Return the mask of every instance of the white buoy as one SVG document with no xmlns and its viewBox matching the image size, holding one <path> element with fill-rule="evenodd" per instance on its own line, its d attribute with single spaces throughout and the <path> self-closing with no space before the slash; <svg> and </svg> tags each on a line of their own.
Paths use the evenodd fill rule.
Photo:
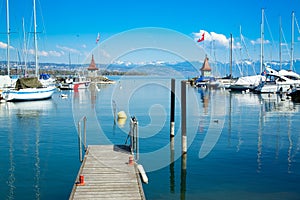
<svg viewBox="0 0 300 200">
<path fill-rule="evenodd" d="M 138 170 L 144 183 L 148 184 L 148 178 L 142 165 L 138 164 L 137 167 Z"/>
</svg>

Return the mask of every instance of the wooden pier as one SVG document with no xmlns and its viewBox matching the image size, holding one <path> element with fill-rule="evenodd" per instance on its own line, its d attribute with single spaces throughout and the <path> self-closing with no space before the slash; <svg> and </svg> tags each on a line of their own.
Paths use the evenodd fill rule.
<svg viewBox="0 0 300 200">
<path fill-rule="evenodd" d="M 73 187 L 70 199 L 114 199 L 130 200 L 145 199 L 141 181 L 135 164 L 130 164 L 129 157 L 131 154 L 128 146 L 122 145 L 90 145 L 87 150 L 84 159 Z M 82 180 L 83 184 L 80 184 L 80 177 Z"/>
</svg>

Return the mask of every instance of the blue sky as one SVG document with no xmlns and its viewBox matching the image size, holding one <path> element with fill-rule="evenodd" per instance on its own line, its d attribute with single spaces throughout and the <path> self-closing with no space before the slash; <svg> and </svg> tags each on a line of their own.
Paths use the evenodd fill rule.
<svg viewBox="0 0 300 200">
<path fill-rule="evenodd" d="M 217 60 L 228 61 L 228 41 L 231 32 L 233 34 L 235 50 L 234 59 L 246 58 L 239 49 L 240 32 L 240 25 L 245 38 L 246 48 L 249 52 L 252 60 L 259 60 L 260 46 L 254 42 L 260 38 L 261 9 L 265 8 L 267 22 L 265 26 L 265 39 L 270 43 L 265 45 L 265 58 L 278 60 L 279 32 L 279 15 L 282 19 L 282 28 L 287 44 L 283 44 L 283 60 L 288 60 L 291 36 L 291 12 L 295 10 L 296 18 L 300 23 L 300 0 L 259 0 L 245 1 L 229 0 L 225 1 L 219 0 L 204 1 L 188 0 L 183 1 L 159 0 L 144 1 L 138 0 L 119 1 L 85 0 L 37 0 L 38 27 L 39 35 L 39 62 L 46 62 L 69 63 L 69 53 L 73 63 L 81 62 L 96 46 L 95 42 L 98 32 L 101 34 L 100 44 L 115 35 L 135 28 L 152 27 L 171 29 L 185 35 L 195 41 L 195 45 L 199 45 L 209 53 L 214 49 Z M 22 20 L 24 16 L 26 32 L 32 32 L 32 0 L 9 0 L 10 4 L 11 52 L 11 60 L 17 60 L 16 51 L 22 52 L 23 39 Z M 6 0 L 0 0 L 0 33 L 6 33 Z M 6 34 L 0 34 L 0 60 L 6 60 L 6 52 L 5 47 L 7 43 Z M 295 25 L 295 58 L 300 59 L 300 35 Z M 28 53 L 33 49 L 32 34 L 27 34 Z M 206 32 L 206 40 L 202 43 L 197 43 L 196 41 L 202 32 Z M 215 45 L 212 49 L 210 39 L 215 41 Z M 29 53 L 28 60 L 33 60 L 33 56 Z M 199 61 L 204 60 L 199 55 Z"/>
</svg>

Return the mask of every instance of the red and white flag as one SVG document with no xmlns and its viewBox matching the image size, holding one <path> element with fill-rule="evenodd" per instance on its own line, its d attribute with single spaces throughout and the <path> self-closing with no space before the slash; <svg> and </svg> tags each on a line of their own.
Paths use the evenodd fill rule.
<svg viewBox="0 0 300 200">
<path fill-rule="evenodd" d="M 198 39 L 197 42 L 200 42 L 204 41 L 204 37 L 205 33 L 203 33 L 201 38 Z"/>
<path fill-rule="evenodd" d="M 96 43 L 97 45 L 100 39 L 100 33 L 99 32 L 96 39 Z"/>
</svg>

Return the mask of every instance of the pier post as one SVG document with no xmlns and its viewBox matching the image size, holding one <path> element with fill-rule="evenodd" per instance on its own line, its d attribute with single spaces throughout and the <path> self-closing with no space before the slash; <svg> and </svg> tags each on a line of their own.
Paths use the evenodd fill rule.
<svg viewBox="0 0 300 200">
<path fill-rule="evenodd" d="M 182 139 L 181 137 L 182 147 L 182 154 L 186 154 L 187 150 L 187 144 L 186 127 L 186 81 L 181 81 L 181 133 Z"/>
<path fill-rule="evenodd" d="M 170 140 L 170 167 L 169 165 L 170 169 L 170 192 L 173 193 L 175 192 L 175 177 L 174 160 L 174 156 L 175 152 L 174 145 L 174 137 L 171 137 Z"/>
<path fill-rule="evenodd" d="M 175 116 L 175 79 L 171 79 L 171 101 L 170 116 L 170 136 L 171 138 L 174 137 L 174 133 L 175 119 L 174 114 Z"/>
</svg>

